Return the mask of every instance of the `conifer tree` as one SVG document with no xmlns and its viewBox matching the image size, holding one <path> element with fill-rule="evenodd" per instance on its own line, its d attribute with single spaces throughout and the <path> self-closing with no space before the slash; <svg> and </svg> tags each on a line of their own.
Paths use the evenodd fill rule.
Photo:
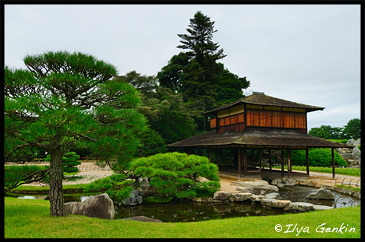
<svg viewBox="0 0 365 242">
<path fill-rule="evenodd" d="M 136 107 L 140 99 L 134 87 L 124 82 L 119 82 L 111 79 L 116 75 L 116 68 L 108 63 L 98 60 L 92 56 L 80 53 L 56 52 L 49 52 L 39 55 L 25 57 L 24 62 L 28 70 L 12 70 L 6 66 L 5 71 L 4 117 L 5 121 L 5 144 L 9 139 L 13 145 L 6 146 L 5 157 L 15 157 L 20 153 L 33 147 L 46 151 L 51 157 L 49 172 L 50 182 L 49 200 L 50 204 L 50 212 L 52 216 L 66 216 L 64 204 L 62 184 L 63 166 L 62 156 L 76 143 L 83 143 L 114 168 L 123 167 L 124 162 L 131 160 L 140 143 L 136 136 L 145 129 L 146 119 L 143 115 L 137 112 Z"/>
</svg>

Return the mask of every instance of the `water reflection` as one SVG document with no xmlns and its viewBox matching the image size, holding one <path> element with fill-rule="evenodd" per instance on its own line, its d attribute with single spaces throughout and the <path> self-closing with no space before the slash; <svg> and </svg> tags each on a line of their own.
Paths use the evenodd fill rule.
<svg viewBox="0 0 365 242">
<path fill-rule="evenodd" d="M 168 203 L 147 203 L 137 206 L 117 206 L 115 219 L 118 219 L 136 216 L 143 216 L 158 219 L 164 222 L 186 222 L 201 221 L 213 219 L 217 219 L 252 216 L 259 216 L 283 214 L 286 213 L 281 209 L 275 209 L 263 207 L 258 204 L 251 204 L 251 202 L 235 203 L 229 203 L 225 204 L 221 203 L 203 203 L 187 202 L 183 203 L 173 202 Z"/>
<path fill-rule="evenodd" d="M 73 195 L 64 195 L 64 202 L 82 202 L 88 198 L 92 196 L 92 195 L 87 196 Z M 36 199 L 49 200 L 49 197 L 47 196 L 34 195 L 32 196 L 27 195 L 25 196 L 19 196 L 16 198 L 23 199 Z"/>
</svg>

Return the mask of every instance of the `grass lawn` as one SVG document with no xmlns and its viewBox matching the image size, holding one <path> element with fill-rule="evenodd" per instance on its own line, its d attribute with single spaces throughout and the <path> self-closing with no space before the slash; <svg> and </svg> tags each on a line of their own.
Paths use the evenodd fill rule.
<svg viewBox="0 0 365 242">
<path fill-rule="evenodd" d="M 148 223 L 124 220 L 106 220 L 76 215 L 72 215 L 65 217 L 51 217 L 49 210 L 49 200 L 31 200 L 11 198 L 4 198 L 5 205 L 4 216 L 4 238 L 360 238 L 360 207 L 350 208 L 340 208 L 331 210 L 272 216 L 234 218 L 199 222 L 169 223 Z M 335 228 L 339 228 L 337 232 L 324 232 L 323 228 L 331 231 Z M 276 233 L 275 228 L 279 228 L 279 223 L 283 229 Z M 326 223 L 323 227 L 319 225 Z M 342 233 L 340 230 L 342 224 Z"/>
<path fill-rule="evenodd" d="M 361 173 L 361 169 L 359 168 L 347 168 L 335 167 L 335 174 L 347 175 L 356 176 L 360 177 Z M 316 167 L 310 166 L 309 169 L 310 172 L 317 172 L 328 173 L 332 173 L 332 167 Z M 292 166 L 292 170 L 306 171 L 306 166 Z M 271 168 L 281 169 L 281 166 L 274 166 Z M 287 172 L 287 165 L 284 165 L 284 168 Z"/>
</svg>

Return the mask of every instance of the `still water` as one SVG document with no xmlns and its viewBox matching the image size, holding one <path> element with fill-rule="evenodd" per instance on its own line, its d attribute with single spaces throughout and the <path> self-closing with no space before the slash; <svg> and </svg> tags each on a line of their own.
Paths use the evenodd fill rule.
<svg viewBox="0 0 365 242">
<path fill-rule="evenodd" d="M 185 202 L 153 203 L 145 203 L 135 206 L 115 206 L 116 216 L 115 214 L 115 219 L 119 219 L 137 216 L 144 216 L 160 220 L 164 222 L 189 222 L 238 217 L 276 215 L 288 213 L 280 209 L 270 208 L 264 207 L 257 203 L 252 203 L 249 201 L 238 203 L 207 203 Z M 284 187 L 279 189 L 279 196 L 277 199 L 289 200 L 295 202 L 308 202 L 313 204 L 330 206 L 335 207 L 343 207 L 356 206 L 361 203 L 359 199 L 334 192 L 335 198 L 334 200 L 320 200 L 306 199 L 306 197 L 311 191 L 319 189 L 302 186 L 295 186 L 293 187 Z M 74 201 L 81 202 L 91 196 L 80 196 L 64 195 L 64 201 L 67 202 Z M 21 199 L 47 199 L 47 196 L 22 196 Z"/>
</svg>

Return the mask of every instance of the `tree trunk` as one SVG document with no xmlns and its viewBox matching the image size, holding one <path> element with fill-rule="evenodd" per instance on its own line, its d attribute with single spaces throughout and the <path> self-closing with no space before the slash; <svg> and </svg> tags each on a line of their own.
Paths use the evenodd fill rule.
<svg viewBox="0 0 365 242">
<path fill-rule="evenodd" d="M 52 150 L 54 151 L 50 152 L 51 158 L 49 173 L 50 179 L 50 189 L 49 194 L 50 208 L 50 212 L 51 216 L 56 216 L 58 217 L 67 215 L 66 212 L 64 204 L 63 191 L 62 185 L 63 169 L 62 153 L 61 150 Z"/>
</svg>

